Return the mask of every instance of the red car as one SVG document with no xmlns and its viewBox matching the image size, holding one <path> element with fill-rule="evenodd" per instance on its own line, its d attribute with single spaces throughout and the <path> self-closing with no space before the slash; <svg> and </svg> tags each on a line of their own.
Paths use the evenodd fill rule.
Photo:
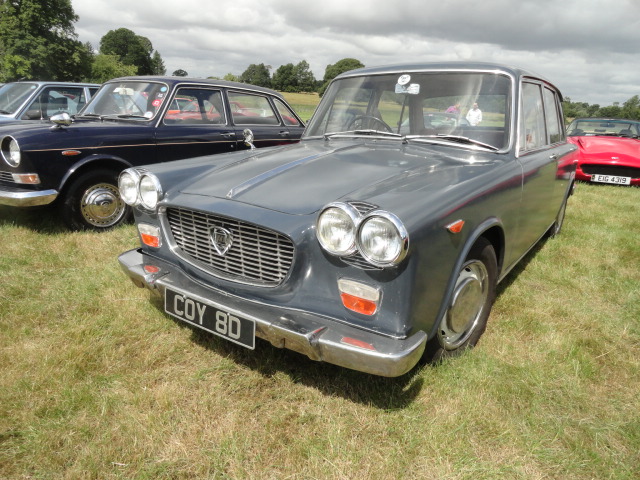
<svg viewBox="0 0 640 480">
<path fill-rule="evenodd" d="M 576 172 L 576 179 L 591 182 L 625 185 L 640 185 L 640 122 L 631 120 L 598 118 L 576 118 L 567 129 L 568 140 L 579 147 L 579 160 Z"/>
</svg>

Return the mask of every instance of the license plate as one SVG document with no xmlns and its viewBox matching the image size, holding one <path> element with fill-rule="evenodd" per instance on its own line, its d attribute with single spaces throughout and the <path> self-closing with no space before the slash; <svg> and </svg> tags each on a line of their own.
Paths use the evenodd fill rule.
<svg viewBox="0 0 640 480">
<path fill-rule="evenodd" d="M 255 349 L 255 321 L 239 316 L 234 313 L 210 304 L 193 298 L 166 288 L 165 295 L 165 312 L 183 321 L 250 349 Z"/>
<path fill-rule="evenodd" d="M 596 175 L 592 175 L 591 180 L 593 182 L 606 183 L 613 184 L 626 185 L 630 185 L 631 177 L 616 176 L 608 175 L 602 175 L 598 174 Z"/>
</svg>

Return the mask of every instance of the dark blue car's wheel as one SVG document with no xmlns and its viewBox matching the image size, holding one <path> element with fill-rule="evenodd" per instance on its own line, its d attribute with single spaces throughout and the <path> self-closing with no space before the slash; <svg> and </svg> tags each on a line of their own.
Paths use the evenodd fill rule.
<svg viewBox="0 0 640 480">
<path fill-rule="evenodd" d="M 111 228 L 127 220 L 131 213 L 130 208 L 120 198 L 117 185 L 117 172 L 102 169 L 85 173 L 72 182 L 64 196 L 62 212 L 63 218 L 70 228 L 76 230 L 102 230 Z"/>
<path fill-rule="evenodd" d="M 469 253 L 457 276 L 455 286 L 449 302 L 449 306 L 439 325 L 435 337 L 429 341 L 425 354 L 427 360 L 434 361 L 449 356 L 455 355 L 467 348 L 475 345 L 485 330 L 487 322 L 494 299 L 497 275 L 497 263 L 495 251 L 490 242 L 481 237 L 476 243 Z"/>
</svg>

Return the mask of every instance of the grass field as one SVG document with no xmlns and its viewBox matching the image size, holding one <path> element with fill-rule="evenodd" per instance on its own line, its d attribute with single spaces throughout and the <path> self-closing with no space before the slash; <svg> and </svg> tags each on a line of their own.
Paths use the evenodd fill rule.
<svg viewBox="0 0 640 480">
<path fill-rule="evenodd" d="M 607 479 L 640 479 L 640 223 L 638 219 L 639 188 L 580 185 L 569 203 L 564 230 L 559 237 L 545 241 L 503 282 L 485 334 L 475 350 L 436 366 L 422 366 L 397 379 L 378 378 L 319 363 L 260 342 L 254 352 L 191 329 L 166 316 L 145 291 L 135 288 L 119 269 L 116 255 L 137 245 L 135 230 L 131 225 L 103 234 L 66 232 L 46 209 L 22 210 L 0 207 L 0 365 L 0 479 L 343 479 Z"/>
<path fill-rule="evenodd" d="M 303 121 L 307 122 L 311 117 L 320 99 L 317 93 L 283 93 L 284 98 L 302 119 Z"/>
</svg>

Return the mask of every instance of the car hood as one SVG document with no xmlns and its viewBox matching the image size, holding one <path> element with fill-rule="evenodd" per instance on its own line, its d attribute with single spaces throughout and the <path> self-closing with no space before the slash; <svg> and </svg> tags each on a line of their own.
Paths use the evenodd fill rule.
<svg viewBox="0 0 640 480">
<path fill-rule="evenodd" d="M 476 154 L 474 161 L 469 162 L 470 152 L 462 149 L 400 143 L 400 141 L 362 141 L 321 140 L 304 142 L 282 149 L 257 151 L 252 155 L 214 168 L 183 183 L 179 189 L 182 194 L 224 198 L 290 214 L 311 214 L 330 202 L 340 200 L 368 201 L 379 206 L 392 207 L 395 198 L 407 203 L 407 194 L 426 195 L 430 189 L 444 190 L 477 174 L 472 170 L 495 163 L 495 153 L 483 158 L 484 153 Z"/>
<path fill-rule="evenodd" d="M 589 137 L 584 136 L 580 137 L 569 137 L 571 141 L 580 147 L 582 162 L 587 161 L 591 162 L 596 161 L 599 163 L 619 163 L 632 164 L 640 166 L 640 140 L 631 138 L 609 137 Z"/>
</svg>

